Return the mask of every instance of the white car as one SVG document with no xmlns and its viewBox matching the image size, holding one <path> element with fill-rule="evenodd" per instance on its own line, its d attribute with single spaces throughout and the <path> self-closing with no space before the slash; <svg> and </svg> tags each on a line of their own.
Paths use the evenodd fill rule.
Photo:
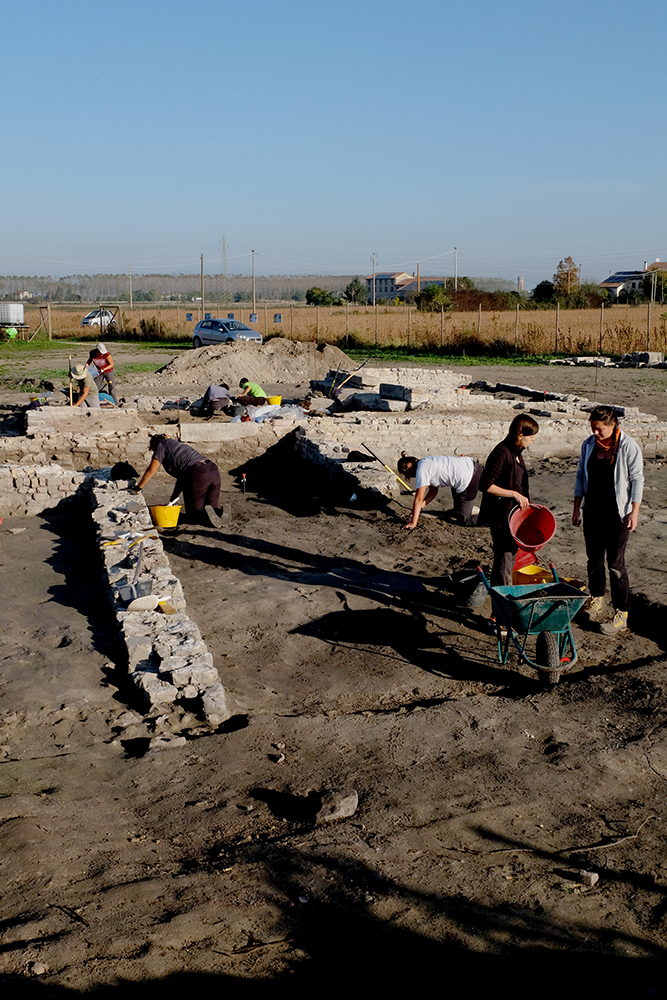
<svg viewBox="0 0 667 1000">
<path fill-rule="evenodd" d="M 114 317 L 112 311 L 105 309 L 96 309 L 88 313 L 81 322 L 81 327 L 98 327 L 102 330 L 107 329 L 113 322 Z"/>
</svg>

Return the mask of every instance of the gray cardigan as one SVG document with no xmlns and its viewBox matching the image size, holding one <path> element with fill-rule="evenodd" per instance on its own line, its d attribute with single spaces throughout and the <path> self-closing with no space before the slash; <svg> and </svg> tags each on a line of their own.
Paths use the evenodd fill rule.
<svg viewBox="0 0 667 1000">
<path fill-rule="evenodd" d="M 643 472 L 643 456 L 638 443 L 621 431 L 617 453 L 614 465 L 614 483 L 616 499 L 620 517 L 623 518 L 631 512 L 633 502 L 641 503 L 643 492 L 644 477 Z M 575 497 L 585 498 L 588 486 L 588 461 L 595 445 L 595 438 L 592 434 L 583 443 L 576 476 Z"/>
</svg>

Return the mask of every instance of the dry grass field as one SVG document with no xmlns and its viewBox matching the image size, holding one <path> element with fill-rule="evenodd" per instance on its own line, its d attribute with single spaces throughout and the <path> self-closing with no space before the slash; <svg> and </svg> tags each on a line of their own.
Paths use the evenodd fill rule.
<svg viewBox="0 0 667 1000">
<path fill-rule="evenodd" d="M 295 340 L 338 343 L 347 337 L 353 344 L 375 346 L 450 347 L 455 353 L 475 352 L 475 343 L 518 349 L 521 353 L 544 354 L 555 352 L 578 354 L 597 351 L 601 341 L 602 352 L 616 354 L 633 350 L 665 350 L 667 343 L 667 312 L 659 305 L 626 306 L 616 305 L 600 310 L 561 310 L 557 317 L 557 310 L 488 312 L 421 313 L 413 307 L 402 306 L 358 307 L 310 307 L 298 305 L 258 305 L 257 329 L 264 335 L 281 335 Z M 159 333 L 149 339 L 189 339 L 200 315 L 197 308 L 180 305 L 146 303 L 132 309 L 121 307 L 121 318 L 124 330 L 139 329 L 142 319 L 159 323 Z M 81 329 L 80 321 L 89 309 L 54 306 L 52 310 L 52 328 L 54 339 L 88 336 L 91 340 L 99 339 L 95 328 Z M 221 305 L 211 302 L 204 308 L 213 315 L 226 316 L 228 312 L 244 322 L 249 322 L 250 312 L 246 304 Z M 39 307 L 26 307 L 26 322 L 33 331 L 40 325 Z M 282 323 L 274 322 L 275 313 L 282 314 Z"/>
</svg>

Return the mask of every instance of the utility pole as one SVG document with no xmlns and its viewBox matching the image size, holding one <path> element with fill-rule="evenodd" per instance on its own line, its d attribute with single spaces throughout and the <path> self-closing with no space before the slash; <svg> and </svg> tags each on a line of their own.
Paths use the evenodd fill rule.
<svg viewBox="0 0 667 1000">
<path fill-rule="evenodd" d="M 256 251 L 252 250 L 252 294 L 253 310 L 253 314 L 256 313 L 256 299 L 255 276 L 255 252 Z"/>
<path fill-rule="evenodd" d="M 128 266 L 129 280 L 129 307 L 131 311 L 133 307 L 133 297 L 132 282 L 132 278 L 131 265 Z"/>
<path fill-rule="evenodd" d="M 372 304 L 375 308 L 376 296 L 376 273 L 377 254 L 372 252 L 371 259 L 373 269 L 372 282 Z"/>
<path fill-rule="evenodd" d="M 201 311 L 200 320 L 203 320 L 204 316 L 204 256 L 202 252 L 201 256 L 200 273 L 200 283 L 201 305 Z"/>
</svg>

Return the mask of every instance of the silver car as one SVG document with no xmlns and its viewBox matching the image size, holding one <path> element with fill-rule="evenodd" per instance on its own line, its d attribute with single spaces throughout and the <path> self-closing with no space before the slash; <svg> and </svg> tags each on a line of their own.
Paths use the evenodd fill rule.
<svg viewBox="0 0 667 1000">
<path fill-rule="evenodd" d="M 113 322 L 114 317 L 112 311 L 105 309 L 96 309 L 88 313 L 81 322 L 81 327 L 99 327 L 102 331 L 108 328 Z"/>
<path fill-rule="evenodd" d="M 251 341 L 260 344 L 264 343 L 260 333 L 241 322 L 233 319 L 216 319 L 201 320 L 193 330 L 193 348 L 199 348 L 205 345 L 222 343 L 231 344 L 238 340 Z"/>
</svg>

